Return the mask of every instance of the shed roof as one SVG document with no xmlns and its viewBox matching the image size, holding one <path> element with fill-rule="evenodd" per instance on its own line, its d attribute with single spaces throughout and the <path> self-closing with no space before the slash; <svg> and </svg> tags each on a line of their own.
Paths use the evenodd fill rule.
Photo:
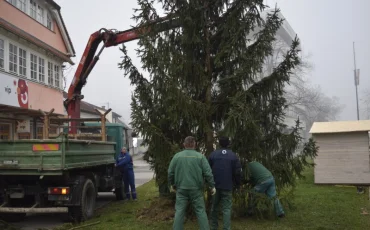
<svg viewBox="0 0 370 230">
<path fill-rule="evenodd" d="M 343 121 L 323 122 L 315 122 L 312 127 L 310 131 L 310 133 L 314 134 L 325 133 L 337 133 L 358 132 L 365 132 L 370 131 L 370 120 L 361 120 L 357 121 Z"/>
</svg>

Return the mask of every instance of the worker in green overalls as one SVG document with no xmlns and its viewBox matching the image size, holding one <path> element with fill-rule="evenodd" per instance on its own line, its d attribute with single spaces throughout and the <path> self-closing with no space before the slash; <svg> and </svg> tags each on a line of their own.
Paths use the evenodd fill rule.
<svg viewBox="0 0 370 230">
<path fill-rule="evenodd" d="M 210 166 L 205 156 L 195 150 L 196 143 L 194 137 L 189 136 L 185 138 L 184 145 L 185 149 L 182 151 L 175 154 L 170 163 L 168 170 L 168 180 L 171 186 L 171 190 L 176 192 L 175 217 L 173 227 L 174 230 L 183 230 L 184 221 L 187 205 L 190 200 L 198 220 L 198 225 L 201 230 L 209 230 L 209 224 L 204 201 L 204 176 L 207 183 L 211 189 L 211 193 L 213 196 L 216 192 L 213 176 Z"/>
<path fill-rule="evenodd" d="M 275 184 L 275 180 L 271 172 L 260 163 L 255 161 L 252 161 L 247 163 L 248 177 L 247 182 L 252 184 L 253 188 L 252 192 L 249 197 L 248 208 L 248 214 L 251 215 L 253 214 L 253 192 L 262 193 L 266 194 L 271 200 L 273 198 L 275 211 L 276 215 L 280 218 L 285 217 L 285 214 L 282 206 L 277 196 Z"/>
</svg>

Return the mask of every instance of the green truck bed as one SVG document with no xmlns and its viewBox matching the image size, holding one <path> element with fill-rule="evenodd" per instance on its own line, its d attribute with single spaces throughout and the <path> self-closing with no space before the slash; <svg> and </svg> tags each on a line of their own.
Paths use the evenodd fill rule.
<svg viewBox="0 0 370 230">
<path fill-rule="evenodd" d="M 63 136 L 57 139 L 39 140 L 24 140 L 8 141 L 0 140 L 0 175 L 62 175 L 65 171 L 79 168 L 83 168 L 103 165 L 106 164 L 111 164 L 115 162 L 116 142 L 89 141 L 83 140 L 71 140 Z"/>
</svg>

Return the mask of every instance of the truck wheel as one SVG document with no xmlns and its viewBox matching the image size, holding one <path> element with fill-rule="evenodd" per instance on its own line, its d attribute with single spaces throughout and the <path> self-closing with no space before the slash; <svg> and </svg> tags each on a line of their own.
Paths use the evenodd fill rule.
<svg viewBox="0 0 370 230">
<path fill-rule="evenodd" d="M 90 179 L 87 179 L 84 184 L 83 187 L 81 195 L 81 204 L 80 206 L 72 207 L 69 208 L 69 213 L 72 218 L 75 222 L 82 222 L 87 220 L 93 216 L 95 207 L 96 197 L 96 192 L 95 187 L 93 183 Z"/>
<path fill-rule="evenodd" d="M 114 191 L 116 198 L 117 202 L 118 201 L 126 199 L 125 198 L 124 185 L 122 181 L 121 184 L 122 182 L 121 187 L 117 188 L 115 188 L 115 193 Z"/>
<path fill-rule="evenodd" d="M 19 222 L 23 220 L 25 218 L 26 214 L 27 213 L 4 213 L 0 214 L 0 220 L 2 220 L 6 222 Z"/>
</svg>

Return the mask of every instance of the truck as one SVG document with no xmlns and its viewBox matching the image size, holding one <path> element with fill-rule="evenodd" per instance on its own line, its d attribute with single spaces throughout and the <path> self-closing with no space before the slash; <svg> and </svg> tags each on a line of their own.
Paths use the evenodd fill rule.
<svg viewBox="0 0 370 230">
<path fill-rule="evenodd" d="M 137 39 L 150 29 L 152 24 L 148 24 L 139 27 L 124 31 L 101 29 L 91 35 L 68 91 L 68 95 L 64 103 L 68 116 L 59 116 L 53 113 L 53 108 L 50 112 L 40 111 L 40 118 L 43 122 L 43 139 L 13 140 L 0 140 L 0 218 L 6 221 L 18 221 L 25 217 L 27 213 L 52 213 L 67 212 L 72 219 L 77 222 L 85 221 L 93 216 L 98 192 L 114 192 L 117 200 L 125 199 L 121 173 L 115 167 L 115 160 L 123 145 L 123 138 L 122 127 L 106 123 L 106 116 L 111 110 L 107 111 L 98 118 L 80 118 L 80 101 L 84 98 L 81 94 L 82 87 L 86 84 L 87 78 L 98 60 L 104 48 L 113 46 Z M 159 32 L 180 26 L 178 22 L 170 16 L 153 21 Z M 56 136 L 49 133 L 50 124 L 59 124 L 62 131 Z M 96 56 L 95 54 L 101 41 L 103 45 Z M 90 122 L 99 122 L 95 126 Z"/>
<path fill-rule="evenodd" d="M 53 138 L 45 139 L 15 140 L 17 141 L 5 140 L 0 141 L 0 198 L 1 202 L 0 209 L 0 218 L 6 221 L 19 221 L 29 213 L 54 213 L 67 212 L 73 221 L 80 222 L 92 217 L 98 192 L 113 192 L 118 200 L 123 200 L 125 196 L 121 172 L 115 168 L 115 160 L 122 147 L 127 145 L 124 141 L 124 127 L 120 124 L 107 124 L 99 129 L 106 129 L 106 140 L 95 140 L 102 135 L 95 132 L 89 132 L 89 129 L 99 130 L 98 126 L 86 125 L 87 130 L 72 138 L 64 133 Z M 53 121 L 58 118 L 48 118 Z"/>
</svg>

